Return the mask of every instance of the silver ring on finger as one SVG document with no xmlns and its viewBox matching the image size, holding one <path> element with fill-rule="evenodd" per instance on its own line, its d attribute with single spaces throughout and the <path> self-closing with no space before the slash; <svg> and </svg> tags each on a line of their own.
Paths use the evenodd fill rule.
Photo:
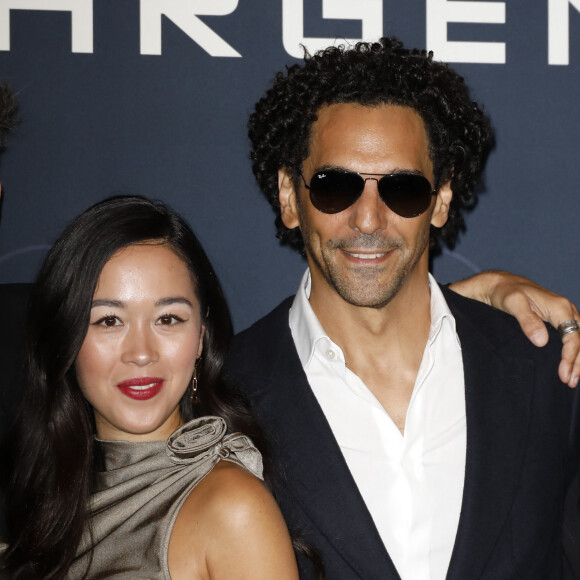
<svg viewBox="0 0 580 580">
<path fill-rule="evenodd" d="M 561 323 L 558 327 L 558 331 L 561 338 L 568 334 L 575 332 L 580 332 L 580 324 L 576 319 L 571 319 Z"/>
</svg>

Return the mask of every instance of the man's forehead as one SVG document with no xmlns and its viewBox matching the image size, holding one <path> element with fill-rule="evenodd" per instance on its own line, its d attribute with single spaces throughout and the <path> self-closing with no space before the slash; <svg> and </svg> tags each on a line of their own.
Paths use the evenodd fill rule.
<svg viewBox="0 0 580 580">
<path fill-rule="evenodd" d="M 373 105 L 362 104 L 355 102 L 342 102 L 338 103 L 326 104 L 318 108 L 317 117 L 313 124 L 313 128 L 319 128 L 328 127 L 340 122 L 351 120 L 356 123 L 365 118 L 370 119 L 372 123 L 379 124 L 388 125 L 396 120 L 419 123 L 417 124 L 424 126 L 423 120 L 420 114 L 412 107 L 403 105 L 388 103 L 384 103 Z"/>
<path fill-rule="evenodd" d="M 322 106 L 319 110 L 317 119 L 313 124 L 311 131 L 309 153 L 307 160 L 316 165 L 323 163 L 335 163 L 359 171 L 365 171 L 365 164 L 368 160 L 369 165 L 368 169 L 372 172 L 377 165 L 384 164 L 391 166 L 399 160 L 413 161 L 418 164 L 430 163 L 426 130 L 421 116 L 413 108 L 389 104 L 370 106 L 353 103 L 340 103 Z"/>
</svg>

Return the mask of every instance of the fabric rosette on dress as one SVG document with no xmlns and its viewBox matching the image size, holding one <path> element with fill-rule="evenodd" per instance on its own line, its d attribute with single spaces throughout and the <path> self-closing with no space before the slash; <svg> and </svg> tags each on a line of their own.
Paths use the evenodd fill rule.
<svg viewBox="0 0 580 580">
<path fill-rule="evenodd" d="M 226 434 L 226 424 L 223 419 L 216 417 L 202 417 L 187 424 L 174 432 L 167 440 L 167 453 L 173 462 L 183 464 L 189 464 L 193 461 L 200 464 L 206 461 L 213 462 L 213 466 L 220 458 L 230 460 L 246 468 L 257 477 L 261 479 L 263 470 L 262 457 L 249 438 L 241 433 Z M 190 428 L 195 423 L 196 429 Z M 230 458 L 233 453 L 234 457 Z"/>
</svg>

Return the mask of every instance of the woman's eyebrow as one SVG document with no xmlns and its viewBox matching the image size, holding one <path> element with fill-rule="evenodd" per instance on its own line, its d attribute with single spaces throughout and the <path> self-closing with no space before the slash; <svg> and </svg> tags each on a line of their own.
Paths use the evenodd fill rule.
<svg viewBox="0 0 580 580">
<path fill-rule="evenodd" d="M 179 303 L 187 305 L 193 308 L 191 301 L 184 297 L 178 296 L 168 297 L 160 299 L 154 304 L 157 306 L 167 306 L 172 304 Z"/>
<path fill-rule="evenodd" d="M 179 303 L 187 305 L 193 308 L 193 305 L 190 300 L 184 297 L 178 296 L 172 296 L 159 299 L 155 303 L 155 307 L 162 306 L 166 306 Z M 97 299 L 92 301 L 91 308 L 106 306 L 107 307 L 126 308 L 126 303 L 122 301 L 115 300 L 109 299 Z"/>
<path fill-rule="evenodd" d="M 92 301 L 91 308 L 99 307 L 102 306 L 122 308 L 125 308 L 125 303 L 121 301 L 114 300 L 108 299 L 97 299 Z"/>
</svg>

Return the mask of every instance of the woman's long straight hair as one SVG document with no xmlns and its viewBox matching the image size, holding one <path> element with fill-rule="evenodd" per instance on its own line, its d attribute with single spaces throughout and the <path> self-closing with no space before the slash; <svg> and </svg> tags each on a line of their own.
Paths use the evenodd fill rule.
<svg viewBox="0 0 580 580">
<path fill-rule="evenodd" d="M 6 439 L 4 454 L 8 464 L 3 468 L 9 547 L 0 560 L 3 577 L 12 579 L 63 579 L 75 556 L 79 542 L 88 525 L 87 502 L 92 489 L 94 466 L 93 437 L 95 429 L 92 410 L 82 395 L 75 376 L 74 363 L 86 335 L 94 291 L 104 265 L 119 249 L 136 244 L 166 244 L 183 260 L 191 274 L 205 327 L 202 360 L 198 368 L 199 389 L 198 403 L 191 403 L 190 384 L 180 403 L 182 419 L 186 421 L 203 414 L 223 416 L 231 430 L 241 430 L 258 439 L 259 435 L 241 399 L 235 396 L 220 380 L 232 333 L 230 316 L 219 281 L 200 243 L 184 220 L 165 205 L 139 196 L 117 196 L 94 205 L 69 224 L 48 254 L 33 288 L 30 305 L 26 387 L 22 405 Z"/>
</svg>

